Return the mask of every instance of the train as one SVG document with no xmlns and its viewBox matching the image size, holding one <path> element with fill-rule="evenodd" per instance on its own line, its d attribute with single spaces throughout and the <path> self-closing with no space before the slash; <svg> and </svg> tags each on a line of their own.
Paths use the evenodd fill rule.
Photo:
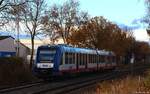
<svg viewBox="0 0 150 94">
<path fill-rule="evenodd" d="M 35 61 L 33 65 L 33 71 L 34 75 L 40 78 L 50 77 L 57 76 L 62 76 L 68 74 L 73 74 L 87 72 L 99 71 L 106 70 L 115 69 L 117 64 L 116 63 L 116 58 L 115 54 L 111 51 L 99 50 L 95 49 L 83 48 L 74 47 L 64 44 L 60 44 L 56 45 L 43 45 L 38 47 L 36 54 Z"/>
</svg>

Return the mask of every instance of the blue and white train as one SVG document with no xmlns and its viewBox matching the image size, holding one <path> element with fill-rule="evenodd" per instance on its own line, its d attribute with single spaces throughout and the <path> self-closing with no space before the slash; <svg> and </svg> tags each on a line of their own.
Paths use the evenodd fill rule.
<svg viewBox="0 0 150 94">
<path fill-rule="evenodd" d="M 77 48 L 66 45 L 47 45 L 43 46 L 39 46 L 37 50 L 36 57 L 33 67 L 34 76 L 35 75 L 39 77 L 45 77 L 63 75 L 69 73 L 69 74 L 76 73 L 84 72 L 97 71 L 109 69 L 114 69 L 116 66 L 115 54 L 113 52 L 101 50 L 97 50 L 84 48 Z"/>
</svg>

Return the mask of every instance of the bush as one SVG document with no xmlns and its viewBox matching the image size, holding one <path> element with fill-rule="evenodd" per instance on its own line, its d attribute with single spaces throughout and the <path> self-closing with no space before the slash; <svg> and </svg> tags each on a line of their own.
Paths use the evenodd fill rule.
<svg viewBox="0 0 150 94">
<path fill-rule="evenodd" d="M 150 89 L 150 71 L 148 71 L 148 73 L 147 77 L 145 77 L 144 81 L 144 85 L 145 87 Z"/>
<path fill-rule="evenodd" d="M 34 80 L 34 77 L 33 77 L 31 72 L 27 64 L 24 63 L 22 58 L 14 57 L 8 57 L 6 58 L 0 58 L 0 86 L 3 85 L 7 85 L 5 84 L 11 85 L 9 84 L 14 84 L 22 82 L 26 82 Z"/>
</svg>

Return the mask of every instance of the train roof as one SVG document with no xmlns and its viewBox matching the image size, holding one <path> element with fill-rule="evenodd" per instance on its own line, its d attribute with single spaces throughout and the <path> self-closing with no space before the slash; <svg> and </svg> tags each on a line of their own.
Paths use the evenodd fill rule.
<svg viewBox="0 0 150 94">
<path fill-rule="evenodd" d="M 86 54 L 93 54 L 106 55 L 115 55 L 112 51 L 100 50 L 86 48 L 82 48 L 74 47 L 67 45 L 63 44 L 61 45 L 43 45 L 38 47 L 41 48 L 50 48 L 48 47 L 57 48 L 61 48 L 62 51 L 67 52 L 81 53 Z"/>
</svg>

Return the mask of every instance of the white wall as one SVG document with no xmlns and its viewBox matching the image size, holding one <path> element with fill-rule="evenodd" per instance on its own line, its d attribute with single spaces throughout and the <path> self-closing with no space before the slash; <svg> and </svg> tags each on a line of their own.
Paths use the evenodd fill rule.
<svg viewBox="0 0 150 94">
<path fill-rule="evenodd" d="M 0 41 L 0 51 L 14 52 L 16 52 L 16 47 L 18 46 L 17 43 L 18 42 L 14 42 L 16 41 L 12 38 L 11 37 L 1 40 Z M 20 43 L 19 44 L 19 56 L 26 59 L 28 54 L 29 54 L 29 50 L 23 45 Z"/>
<path fill-rule="evenodd" d="M 15 43 L 14 39 L 10 37 L 2 40 L 0 40 L 0 51 L 4 51 L 15 52 L 16 51 L 14 43 Z"/>
</svg>

